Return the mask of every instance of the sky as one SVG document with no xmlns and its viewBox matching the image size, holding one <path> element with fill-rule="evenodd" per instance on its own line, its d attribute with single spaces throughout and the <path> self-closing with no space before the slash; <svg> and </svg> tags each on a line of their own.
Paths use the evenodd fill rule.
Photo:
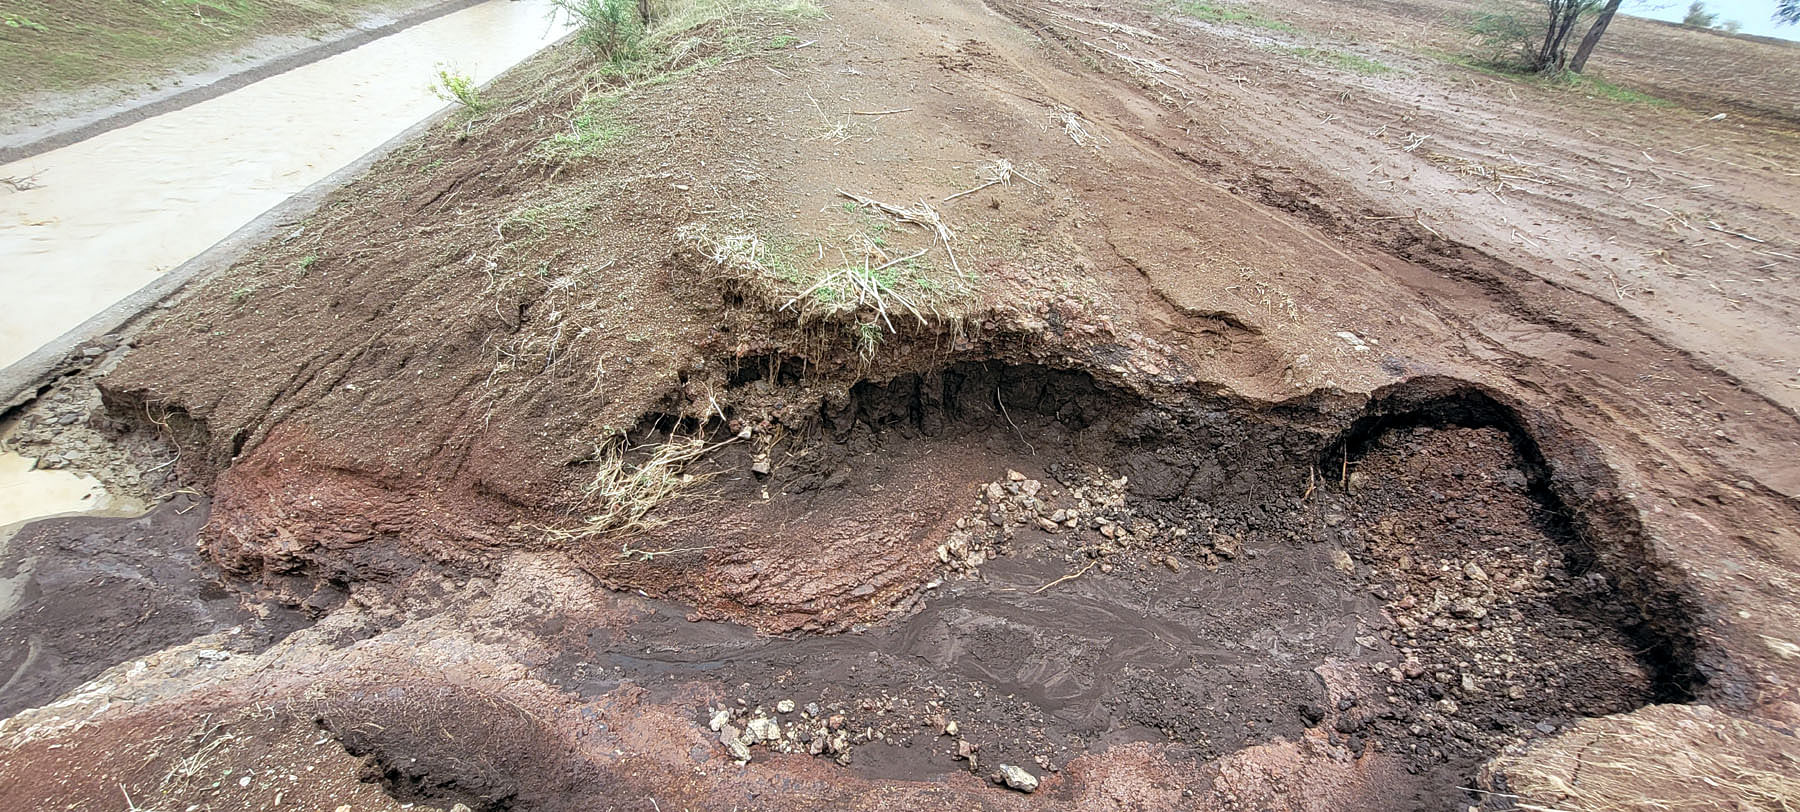
<svg viewBox="0 0 1800 812">
<path fill-rule="evenodd" d="M 1706 10 L 1718 14 L 1718 22 L 1734 20 L 1742 24 L 1742 33 L 1762 35 L 1800 41 L 1800 25 L 1778 25 L 1772 20 L 1776 0 L 1703 0 Z M 1620 13 L 1636 16 L 1678 22 L 1685 16 L 1690 0 L 1625 0 L 1620 8 Z"/>
</svg>

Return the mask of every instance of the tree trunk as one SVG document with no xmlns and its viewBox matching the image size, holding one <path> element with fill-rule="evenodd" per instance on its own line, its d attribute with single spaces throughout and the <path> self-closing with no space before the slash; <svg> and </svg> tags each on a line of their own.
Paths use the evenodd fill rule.
<svg viewBox="0 0 1800 812">
<path fill-rule="evenodd" d="M 1559 17 L 1559 9 L 1555 3 L 1550 3 L 1550 17 L 1544 41 L 1537 56 L 1533 69 L 1537 71 L 1542 71 L 1548 66 L 1554 57 L 1553 49 L 1558 29 Z"/>
<path fill-rule="evenodd" d="M 1561 71 L 1565 66 L 1567 58 L 1567 48 L 1569 36 L 1576 21 L 1575 17 L 1569 16 L 1563 23 L 1557 35 L 1555 47 L 1553 51 L 1551 66 L 1557 71 Z"/>
<path fill-rule="evenodd" d="M 1582 72 L 1593 50 L 1601 38 L 1615 13 L 1621 4 L 1621 0 L 1609 0 L 1590 27 L 1569 64 L 1569 70 L 1578 74 Z"/>
<path fill-rule="evenodd" d="M 1545 39 L 1533 67 L 1540 72 L 1560 71 L 1565 65 L 1569 36 L 1583 9 L 1580 0 L 1549 0 L 1550 20 Z"/>
</svg>

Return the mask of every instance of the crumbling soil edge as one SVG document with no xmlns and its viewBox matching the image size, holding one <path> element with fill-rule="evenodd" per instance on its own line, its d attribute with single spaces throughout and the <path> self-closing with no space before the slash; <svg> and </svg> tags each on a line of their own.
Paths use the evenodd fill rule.
<svg viewBox="0 0 1800 812">
<path fill-rule="evenodd" d="M 1638 623 L 1626 630 L 1638 645 L 1640 658 L 1651 671 L 1656 703 L 1694 702 L 1709 681 L 1696 627 L 1703 612 L 1698 600 L 1684 585 L 1681 571 L 1656 556 L 1635 506 L 1623 498 L 1600 453 L 1591 443 L 1542 413 L 1520 407 L 1505 396 L 1478 385 L 1451 377 L 1427 376 L 1394 384 L 1371 393 L 1366 410 L 1318 458 L 1321 471 L 1352 464 L 1387 430 L 1415 425 L 1495 428 L 1506 433 L 1525 466 L 1531 491 L 1554 512 L 1580 546 L 1566 550 L 1572 574 L 1597 571 L 1610 578 L 1639 612 Z"/>
</svg>

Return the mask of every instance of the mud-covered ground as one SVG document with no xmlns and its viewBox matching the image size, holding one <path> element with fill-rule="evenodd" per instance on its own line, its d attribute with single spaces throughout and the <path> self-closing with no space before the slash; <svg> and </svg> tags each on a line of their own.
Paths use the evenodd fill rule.
<svg viewBox="0 0 1800 812">
<path fill-rule="evenodd" d="M 551 50 L 487 89 L 488 113 L 457 113 L 341 191 L 305 221 L 137 326 L 120 349 L 50 384 L 19 414 L 23 443 L 104 463 L 109 484 L 155 492 L 178 485 L 209 495 L 211 514 L 154 512 L 155 541 L 112 567 L 178 567 L 165 626 L 118 632 L 119 666 L 18 668 L 35 691 L 0 725 L 0 799 L 12 804 L 443 809 L 1778 809 L 1791 796 L 1800 718 L 1793 395 L 1794 185 L 1786 119 L 1735 107 L 1728 130 L 1686 108 L 1640 104 L 1466 70 L 1422 48 L 1447 34 L 1462 5 L 1376 7 L 1344 27 L 1322 24 L 1325 5 L 739 4 L 727 13 L 665 15 L 640 54 L 598 68 L 578 45 Z M 29 549 L 119 553 L 133 526 L 115 519 L 40 524 Z M 77 591 L 60 617 L 114 617 Z"/>
</svg>

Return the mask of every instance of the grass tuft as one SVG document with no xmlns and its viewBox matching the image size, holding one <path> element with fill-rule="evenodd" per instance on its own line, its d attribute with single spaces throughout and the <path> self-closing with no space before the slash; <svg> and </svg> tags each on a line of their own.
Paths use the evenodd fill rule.
<svg viewBox="0 0 1800 812">
<path fill-rule="evenodd" d="M 620 119 L 617 113 L 618 97 L 613 93 L 600 92 L 588 95 L 571 111 L 567 130 L 554 133 L 534 150 L 535 156 L 548 162 L 564 162 L 595 157 L 629 134 L 629 129 Z"/>
<path fill-rule="evenodd" d="M 451 66 L 440 64 L 436 71 L 436 80 L 432 87 L 434 94 L 445 101 L 459 104 L 472 113 L 480 114 L 490 107 L 482 97 L 479 86 L 471 75 L 463 73 Z"/>
<path fill-rule="evenodd" d="M 1670 107 L 1675 106 L 1673 102 L 1650 94 L 1613 84 L 1598 76 L 1581 74 L 1565 74 L 1560 77 L 1554 77 L 1543 80 L 1548 84 L 1561 86 L 1590 98 L 1597 98 L 1625 104 L 1638 104 L 1656 107 Z"/>
<path fill-rule="evenodd" d="M 1639 104 L 1657 107 L 1675 107 L 1675 102 L 1643 92 L 1613 84 L 1595 74 L 1577 74 L 1566 72 L 1559 74 L 1524 73 L 1508 62 L 1499 62 L 1440 51 L 1428 50 L 1423 53 L 1447 64 L 1451 64 L 1495 78 L 1543 88 L 1574 92 L 1591 99 L 1598 99 L 1627 104 Z"/>
<path fill-rule="evenodd" d="M 1288 32 L 1292 32 L 1298 30 L 1291 24 L 1268 17 L 1243 7 L 1209 2 L 1190 1 L 1179 3 L 1178 8 L 1182 14 L 1204 22 L 1245 25 L 1261 29 Z"/>
<path fill-rule="evenodd" d="M 1288 53 L 1310 61 L 1316 62 L 1357 74 L 1371 76 L 1392 73 L 1394 69 L 1378 61 L 1353 53 L 1343 51 L 1305 47 L 1284 49 Z"/>
</svg>

